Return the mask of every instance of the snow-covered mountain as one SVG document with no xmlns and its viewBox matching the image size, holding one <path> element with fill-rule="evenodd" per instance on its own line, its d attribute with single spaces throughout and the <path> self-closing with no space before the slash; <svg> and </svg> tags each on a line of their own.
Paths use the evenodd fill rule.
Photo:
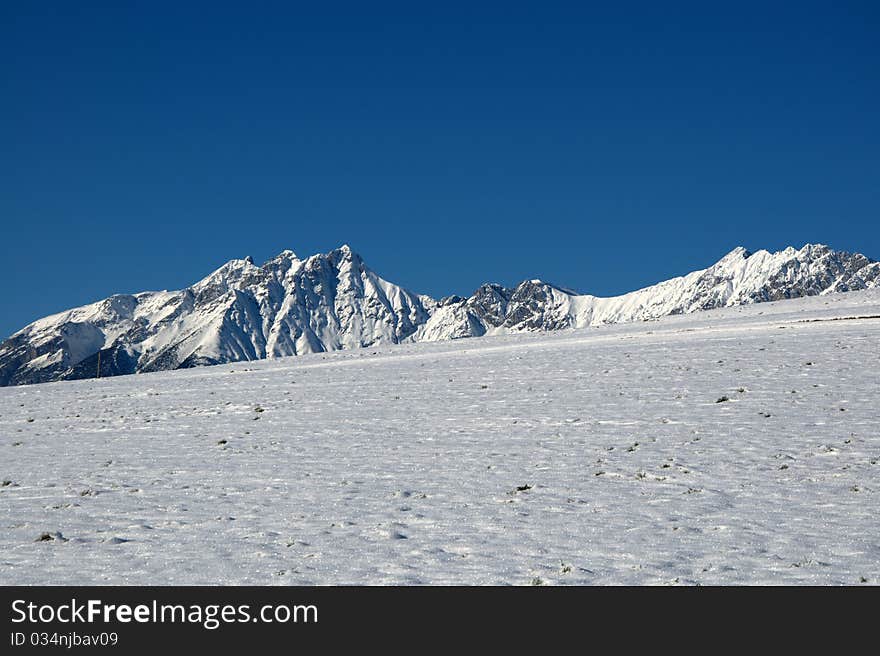
<svg viewBox="0 0 880 656">
<path fill-rule="evenodd" d="M 655 319 L 663 316 L 736 305 L 871 288 L 880 286 L 880 264 L 862 255 L 831 250 L 827 245 L 807 245 L 799 250 L 790 248 L 774 253 L 763 250 L 752 253 L 741 247 L 735 249 L 709 268 L 619 296 L 606 298 L 578 294 L 539 280 L 525 281 L 511 289 L 495 285 L 484 285 L 469 299 L 454 297 L 440 301 L 426 324 L 417 334 L 418 339 L 441 339 L 528 330 L 548 330 Z"/>
<path fill-rule="evenodd" d="M 835 251 L 821 244 L 771 253 L 737 248 L 709 268 L 617 297 L 584 296 L 539 280 L 524 281 L 514 288 L 485 283 L 469 298 L 453 296 L 438 300 L 415 294 L 380 278 L 347 246 L 302 260 L 287 250 L 258 267 L 250 258 L 230 261 L 188 289 L 117 296 L 38 320 L 0 344 L 0 386 L 94 377 L 118 375 L 363 347 L 381 343 L 441 340 L 510 332 L 553 330 L 650 319 L 720 307 L 868 288 L 880 287 L 880 264 L 862 255 Z"/>
</svg>

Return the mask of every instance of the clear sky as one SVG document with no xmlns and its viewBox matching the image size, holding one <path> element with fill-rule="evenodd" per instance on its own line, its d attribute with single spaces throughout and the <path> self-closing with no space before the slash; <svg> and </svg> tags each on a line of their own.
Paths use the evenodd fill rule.
<svg viewBox="0 0 880 656">
<path fill-rule="evenodd" d="M 379 274 L 414 291 L 436 295 L 469 293 L 485 280 L 511 284 L 533 276 L 600 296 L 621 293 L 708 265 L 739 244 L 754 250 L 820 242 L 880 259 L 880 2 L 476 2 L 87 2 L 75 2 L 3 2 L 0 6 L 0 249 L 3 268 L 0 334 L 7 335 L 43 315 L 119 293 L 185 287 L 234 256 L 264 260 L 287 247 L 304 256 L 349 242 Z"/>
</svg>

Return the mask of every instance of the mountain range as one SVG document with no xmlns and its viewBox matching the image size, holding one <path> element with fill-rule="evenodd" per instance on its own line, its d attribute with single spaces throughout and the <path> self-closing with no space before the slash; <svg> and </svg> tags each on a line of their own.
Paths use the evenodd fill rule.
<svg viewBox="0 0 880 656">
<path fill-rule="evenodd" d="M 414 341 L 434 341 L 512 332 L 555 330 L 643 320 L 728 306 L 880 287 L 880 262 L 820 245 L 810 244 L 773 253 L 736 248 L 711 267 L 613 298 L 584 295 L 534 278 L 512 287 L 486 283 L 469 297 L 449 296 L 438 300 L 411 292 L 376 275 L 348 245 L 303 259 L 287 249 L 258 267 L 251 258 L 231 260 L 200 281 L 184 290 L 122 294 L 35 321 L 0 344 L 0 386 L 147 372 Z"/>
</svg>

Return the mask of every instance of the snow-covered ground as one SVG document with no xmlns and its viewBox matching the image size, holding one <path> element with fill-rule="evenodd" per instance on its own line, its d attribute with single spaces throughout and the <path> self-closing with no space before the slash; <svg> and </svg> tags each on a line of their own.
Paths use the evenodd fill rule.
<svg viewBox="0 0 880 656">
<path fill-rule="evenodd" d="M 0 584 L 451 584 L 880 583 L 880 289 L 740 307 L 648 322 L 577 330 L 395 346 L 169 372 L 0 389 Z"/>
</svg>

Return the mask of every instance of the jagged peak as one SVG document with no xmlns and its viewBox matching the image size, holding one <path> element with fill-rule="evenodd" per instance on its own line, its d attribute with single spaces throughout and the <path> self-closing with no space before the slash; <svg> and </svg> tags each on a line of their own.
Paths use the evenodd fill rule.
<svg viewBox="0 0 880 656">
<path fill-rule="evenodd" d="M 340 246 L 329 253 L 328 255 L 337 257 L 343 260 L 361 260 L 360 256 L 351 248 L 349 244 L 345 243 Z"/>
<path fill-rule="evenodd" d="M 743 246 L 738 246 L 722 257 L 719 263 L 725 262 L 739 261 L 747 259 L 754 254 Z"/>
<path fill-rule="evenodd" d="M 342 245 L 326 253 L 317 253 L 306 258 L 305 262 L 307 265 L 322 261 L 328 261 L 335 266 L 339 262 L 352 261 L 362 261 L 362 259 L 347 243 Z"/>
<path fill-rule="evenodd" d="M 836 251 L 825 244 L 819 243 L 806 243 L 801 247 L 787 246 L 786 248 L 776 251 L 771 251 L 763 249 L 755 252 L 751 252 L 742 247 L 737 247 L 721 259 L 717 264 L 724 264 L 737 263 L 749 258 L 754 255 L 792 258 L 803 259 L 807 259 L 819 257 L 829 254 L 837 253 L 844 256 L 850 255 L 844 251 Z"/>
<path fill-rule="evenodd" d="M 578 292 L 571 289 L 560 286 L 550 282 L 535 278 L 535 279 L 524 280 L 516 286 L 515 290 L 521 290 L 533 287 L 538 287 L 548 289 L 552 289 L 568 295 L 578 295 Z"/>
<path fill-rule="evenodd" d="M 334 267 L 338 268 L 347 266 L 353 269 L 361 270 L 366 268 L 362 258 L 347 244 L 342 244 L 341 246 L 331 251 L 324 256 Z"/>
<path fill-rule="evenodd" d="M 487 292 L 494 293 L 504 294 L 510 291 L 505 287 L 499 283 L 495 282 L 486 282 L 481 285 L 475 290 L 474 295 Z"/>
<path fill-rule="evenodd" d="M 298 260 L 299 258 L 293 250 L 289 249 L 284 249 L 277 255 L 269 260 L 267 261 L 288 260 Z"/>
<path fill-rule="evenodd" d="M 295 252 L 289 249 L 285 249 L 275 256 L 265 261 L 262 266 L 264 268 L 281 263 L 288 263 L 290 262 L 299 261 L 299 259 Z"/>
<path fill-rule="evenodd" d="M 830 247 L 821 243 L 806 243 L 797 253 L 809 256 L 817 254 L 822 254 L 833 251 Z"/>
<path fill-rule="evenodd" d="M 227 280 L 231 278 L 238 278 L 249 269 L 257 269 L 251 256 L 247 256 L 242 259 L 233 259 L 226 262 L 211 273 L 193 285 L 192 288 L 196 289 L 213 284 L 221 280 Z"/>
<path fill-rule="evenodd" d="M 257 268 L 251 255 L 241 259 L 231 259 L 212 273 L 225 273 L 245 270 L 251 268 Z"/>
</svg>

